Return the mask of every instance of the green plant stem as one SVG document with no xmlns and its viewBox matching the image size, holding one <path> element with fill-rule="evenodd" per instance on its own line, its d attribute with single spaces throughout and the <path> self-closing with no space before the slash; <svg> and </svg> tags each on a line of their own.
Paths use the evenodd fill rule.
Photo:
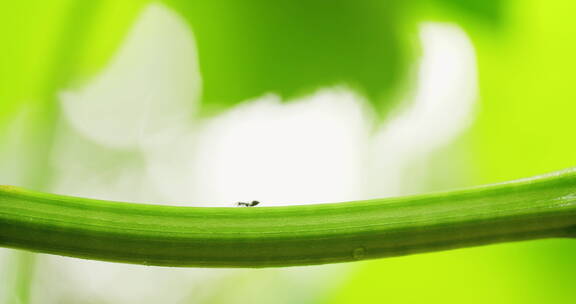
<svg viewBox="0 0 576 304">
<path fill-rule="evenodd" d="M 7 279 L 4 283 L 7 285 L 5 294 L 0 294 L 0 303 L 30 303 L 32 283 L 35 274 L 36 258 L 34 253 L 22 251 L 13 251 L 9 253 L 5 262 L 7 266 L 5 270 Z"/>
<path fill-rule="evenodd" d="M 280 207 L 177 207 L 104 201 L 33 192 L 14 187 L 4 186 L 0 188 L 0 242 L 2 246 L 90 259 L 150 265 L 214 267 L 265 267 L 322 264 L 395 256 L 503 242 L 543 238 L 572 237 L 576 231 L 576 171 L 570 170 L 534 178 L 450 192 L 384 199 L 326 204 Z"/>
</svg>

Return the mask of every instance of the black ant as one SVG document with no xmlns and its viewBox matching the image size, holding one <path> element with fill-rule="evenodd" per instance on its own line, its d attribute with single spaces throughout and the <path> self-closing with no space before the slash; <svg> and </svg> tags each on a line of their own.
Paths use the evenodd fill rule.
<svg viewBox="0 0 576 304">
<path fill-rule="evenodd" d="M 239 202 L 238 201 L 237 206 L 252 207 L 253 207 L 259 204 L 259 201 L 253 201 L 250 203 L 243 202 Z"/>
</svg>

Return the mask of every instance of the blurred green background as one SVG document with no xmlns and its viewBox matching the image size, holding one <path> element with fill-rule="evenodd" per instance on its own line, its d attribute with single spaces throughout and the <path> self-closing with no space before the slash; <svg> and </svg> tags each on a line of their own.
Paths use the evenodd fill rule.
<svg viewBox="0 0 576 304">
<path fill-rule="evenodd" d="M 153 165 L 151 160 L 175 158 L 170 148 L 183 137 L 163 135 L 170 123 L 150 133 L 143 132 L 159 116 L 181 114 L 195 126 L 206 121 L 216 130 L 230 112 L 265 120 L 258 128 L 266 128 L 266 119 L 237 111 L 268 94 L 275 94 L 278 109 L 314 96 L 320 90 L 343 85 L 361 106 L 368 137 L 395 121 L 417 96 L 418 69 L 427 51 L 421 41 L 422 24 L 447 24 L 465 34 L 473 47 L 478 90 L 470 116 L 455 137 L 433 148 L 411 151 L 416 157 L 386 178 L 399 180 L 399 188 L 380 192 L 385 195 L 442 190 L 525 177 L 576 165 L 573 118 L 575 113 L 576 25 L 573 15 L 576 3 L 566 0 L 420 0 L 414 1 L 386 0 L 336 1 L 304 0 L 125 1 L 97 0 L 5 1 L 0 2 L 0 184 L 11 184 L 46 191 L 132 201 L 185 201 L 196 196 L 189 194 L 176 195 L 170 178 L 181 175 L 159 174 L 158 191 L 147 189 L 148 181 L 129 178 L 151 172 L 165 172 L 169 164 Z M 65 270 L 47 258 L 5 249 L 0 256 L 0 301 L 16 303 L 154 303 L 163 298 L 170 303 L 574 303 L 575 243 L 569 240 L 542 240 L 340 265 L 293 269 L 226 271 L 160 269 L 93 262 L 67 261 Z M 168 62 L 162 75 L 138 87 L 139 81 L 122 91 L 117 80 L 100 80 L 115 63 L 138 23 L 152 6 L 155 13 L 184 26 L 183 35 L 190 35 L 191 58 L 180 49 Z M 82 120 L 130 122 L 130 111 L 116 112 L 115 106 L 130 98 L 131 90 L 151 92 L 140 100 L 149 109 L 145 120 L 134 121 L 146 144 L 118 144 L 122 137 L 107 141 L 107 134 L 73 128 Z M 137 58 L 139 52 L 179 46 L 154 42 L 180 39 L 181 33 L 167 29 L 160 31 L 152 20 L 138 35 L 156 37 L 147 48 L 132 47 L 123 58 Z M 96 88 L 111 87 L 123 94 L 121 98 L 100 100 L 90 90 L 92 82 Z M 121 65 L 131 80 L 147 74 L 137 59 Z M 77 95 L 84 112 L 80 118 L 73 118 L 74 106 L 66 107 L 66 91 Z M 190 100 L 188 107 L 162 98 L 164 88 L 182 100 Z M 127 281 L 121 272 L 136 274 L 158 273 L 143 280 Z M 178 147 L 182 155 L 195 155 L 196 145 Z M 229 149 L 266 149 L 250 142 Z M 364 198 L 358 190 L 342 196 L 341 200 Z M 109 181 L 110 188 L 94 186 L 94 179 Z M 200 200 L 209 201 L 228 197 L 203 195 Z M 107 274 L 97 278 L 92 272 L 106 267 Z M 160 100 L 156 107 L 150 106 L 149 95 Z M 175 111 L 166 114 L 161 110 L 166 103 Z M 156 145 L 151 150 L 143 147 L 153 138 Z M 178 170 L 199 170 L 198 163 Z M 314 144 L 299 152 L 313 154 Z M 143 288 L 151 297 L 137 298 Z M 93 279 L 70 283 L 81 276 Z M 126 179 L 116 179 L 132 168 Z M 375 184 L 358 177 L 357 183 Z M 410 123 L 417 126 L 423 122 L 415 118 Z M 442 115 L 453 115 L 449 106 Z M 306 103 L 296 110 L 307 112 Z M 49 281 L 63 279 L 61 286 Z M 103 106 L 92 112 L 93 103 Z M 114 291 L 103 288 L 114 284 Z M 388 187 L 384 178 L 380 187 Z M 322 188 L 322 178 L 315 185 Z M 318 113 L 330 112 L 321 107 Z"/>
</svg>

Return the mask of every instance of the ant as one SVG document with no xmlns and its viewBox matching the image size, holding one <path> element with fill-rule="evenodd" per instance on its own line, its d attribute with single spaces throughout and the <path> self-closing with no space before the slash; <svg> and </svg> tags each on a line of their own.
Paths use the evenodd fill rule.
<svg viewBox="0 0 576 304">
<path fill-rule="evenodd" d="M 252 207 L 253 207 L 259 204 L 259 201 L 253 201 L 250 203 L 243 202 L 239 202 L 238 201 L 237 206 Z"/>
</svg>

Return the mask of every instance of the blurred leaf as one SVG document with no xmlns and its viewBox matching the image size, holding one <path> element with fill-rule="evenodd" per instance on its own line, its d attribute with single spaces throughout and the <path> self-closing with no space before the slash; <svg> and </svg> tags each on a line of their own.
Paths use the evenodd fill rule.
<svg viewBox="0 0 576 304">
<path fill-rule="evenodd" d="M 56 106 L 55 98 L 58 90 L 67 85 L 72 80 L 93 73 L 109 59 L 140 8 L 145 1 L 126 1 L 120 2 L 108 0 L 90 1 L 57 0 L 47 1 L 33 0 L 24 2 L 6 1 L 0 2 L 0 34 L 3 50 L 0 59 L 0 129 L 13 118 L 16 112 L 22 110 L 24 105 L 30 105 L 33 112 L 44 111 Z"/>
<path fill-rule="evenodd" d="M 503 15 L 503 5 L 509 1 L 507 0 L 431 0 L 436 5 L 454 10 L 457 15 L 464 15 L 465 18 L 474 18 L 478 21 L 488 22 L 497 25 L 502 21 Z"/>
<path fill-rule="evenodd" d="M 25 176 L 23 184 L 36 188 L 42 188 L 50 176 L 49 161 L 55 125 L 59 115 L 58 92 L 64 88 L 96 72 L 111 56 L 145 1 L 129 1 L 119 2 L 110 0 L 90 1 L 58 0 L 48 1 L 33 0 L 24 2 L 0 2 L 0 35 L 4 49 L 0 61 L 0 131 L 4 130 L 17 119 L 25 119 L 21 123 L 25 126 L 18 135 L 22 153 L 20 164 L 16 166 Z M 14 135 L 7 132 L 0 132 L 0 142 Z M 4 160 L 14 163 L 18 160 Z"/>
<path fill-rule="evenodd" d="M 403 1 L 381 0 L 357 1 L 339 0 L 327 2 L 319 1 L 293 0 L 268 1 L 264 0 L 237 1 L 233 0 L 200 1 L 169 0 L 165 1 L 183 15 L 191 24 L 197 40 L 204 83 L 204 111 L 209 112 L 229 107 L 242 101 L 270 92 L 276 92 L 286 99 L 307 93 L 319 87 L 345 83 L 358 89 L 370 98 L 375 108 L 381 110 L 385 108 L 387 99 L 404 77 L 411 51 L 406 42 L 404 13 L 406 6 Z"/>
</svg>

